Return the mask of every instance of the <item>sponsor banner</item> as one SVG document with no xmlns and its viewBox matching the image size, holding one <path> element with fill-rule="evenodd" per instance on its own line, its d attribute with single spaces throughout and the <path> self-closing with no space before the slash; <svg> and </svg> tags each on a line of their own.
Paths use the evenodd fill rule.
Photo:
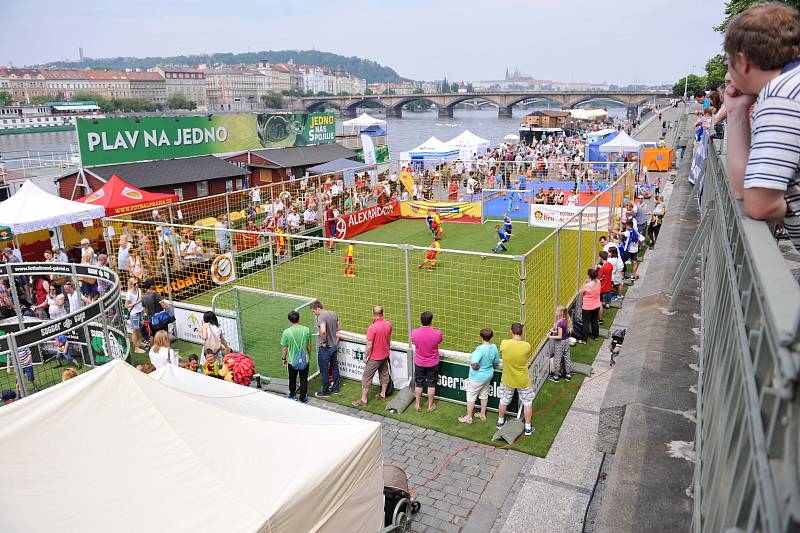
<svg viewBox="0 0 800 533">
<path fill-rule="evenodd" d="M 374 145 L 375 155 L 375 159 L 378 164 L 387 162 L 390 160 L 390 156 L 389 147 L 386 145 Z M 365 162 L 365 158 L 363 148 L 353 148 L 352 151 L 354 152 L 356 160 L 360 162 Z"/>
<path fill-rule="evenodd" d="M 291 256 L 294 257 L 307 253 L 319 248 L 323 246 L 323 241 L 313 238 L 306 239 L 289 239 L 291 251 Z M 309 237 L 323 237 L 323 231 L 322 226 L 301 234 L 302 236 Z"/>
<path fill-rule="evenodd" d="M 336 234 L 332 236 L 339 239 L 348 239 L 391 222 L 400 218 L 400 207 L 398 202 L 392 202 L 381 206 L 377 206 L 364 209 L 356 212 L 343 215 L 336 221 Z M 325 228 L 326 236 L 331 237 L 329 234 L 329 228 Z"/>
<path fill-rule="evenodd" d="M 342 377 L 360 381 L 365 367 L 364 352 L 366 345 L 366 341 L 340 340 L 337 355 L 340 373 Z M 410 374 L 408 366 L 408 356 L 406 351 L 390 348 L 390 355 L 391 375 L 396 389 L 403 388 L 409 385 L 410 379 Z M 377 372 L 373 378 L 373 385 L 379 385 L 379 377 Z"/>
<path fill-rule="evenodd" d="M 77 129 L 82 165 L 87 166 L 188 157 L 238 151 L 313 145 L 335 142 L 335 115 L 331 113 L 283 113 L 279 114 L 233 114 L 201 116 L 77 119 Z"/>
<path fill-rule="evenodd" d="M 175 319 L 174 326 L 174 333 L 180 339 L 193 343 L 202 345 L 204 341 L 199 337 L 199 331 L 203 324 L 203 314 L 207 311 L 212 311 L 211 307 L 200 306 L 176 302 L 174 305 Z M 224 336 L 232 350 L 239 351 L 241 346 L 237 323 L 235 319 L 217 311 L 217 317 Z"/>
<path fill-rule="evenodd" d="M 237 253 L 235 259 L 235 269 L 239 277 L 244 277 L 270 267 L 274 258 L 270 253 L 270 249 L 269 245 L 264 245 L 259 247 L 250 249 L 244 252 Z"/>
<path fill-rule="evenodd" d="M 106 215 L 108 216 L 124 214 L 131 212 L 150 209 L 172 204 L 174 203 L 172 198 L 166 198 L 164 199 L 154 200 L 146 202 L 142 202 L 137 204 L 112 208 L 106 208 Z"/>
<path fill-rule="evenodd" d="M 211 280 L 217 285 L 224 285 L 233 281 L 236 279 L 236 273 L 232 254 L 231 252 L 219 255 L 214 258 L 211 264 Z"/>
<path fill-rule="evenodd" d="M 440 360 L 439 369 L 439 378 L 436 387 L 436 398 L 447 400 L 459 403 L 466 403 L 466 386 L 470 369 L 469 364 L 444 360 Z M 494 373 L 490 387 L 488 401 L 488 407 L 492 409 L 498 409 L 500 396 L 499 395 L 499 388 L 502 373 L 498 369 Z M 515 399 L 509 407 L 509 411 L 513 413 L 517 412 L 517 400 L 515 396 Z"/>
<path fill-rule="evenodd" d="M 596 207 L 561 206 L 537 204 L 530 204 L 530 225 L 534 226 L 554 228 L 565 227 L 569 229 L 579 229 L 582 223 L 584 229 L 589 227 L 593 228 L 597 221 L 598 227 L 607 228 L 610 222 L 611 209 L 607 207 Z M 582 217 L 575 215 L 584 209 Z"/>
<path fill-rule="evenodd" d="M 432 202 L 422 201 L 406 200 L 400 202 L 401 210 L 401 218 L 425 218 L 429 210 L 433 210 L 437 212 L 442 220 L 453 222 L 476 223 L 481 223 L 482 207 L 481 202 Z"/>
<path fill-rule="evenodd" d="M 166 276 L 161 276 L 154 278 L 155 286 L 155 290 L 165 297 L 171 294 L 173 301 L 179 301 L 188 299 L 203 293 L 215 287 L 211 277 L 211 268 L 212 260 L 206 260 L 201 262 L 191 263 L 186 268 L 178 270 L 170 270 L 169 277 L 169 288 L 167 285 L 167 280 Z"/>
<path fill-rule="evenodd" d="M 111 326 L 107 326 L 108 333 L 111 344 L 110 352 L 107 348 L 102 324 L 95 322 L 86 323 L 86 328 L 79 327 L 63 334 L 71 344 L 87 346 L 92 350 L 95 363 L 105 363 L 112 359 L 126 359 L 129 353 L 129 342 L 125 333 Z M 52 338 L 43 343 L 31 347 L 32 357 L 33 362 L 37 364 L 44 363 L 48 353 L 52 354 L 55 350 L 54 342 Z M 2 325 L 3 329 L 0 334 L 18 332 L 18 324 L 10 324 Z M 1 356 L 0 361 L 6 363 L 6 356 Z M 37 324 L 43 322 L 36 319 Z M 77 357 L 77 351 L 73 352 Z M 89 362 L 90 358 L 84 361 Z M 88 331 L 88 340 L 86 335 Z"/>
</svg>

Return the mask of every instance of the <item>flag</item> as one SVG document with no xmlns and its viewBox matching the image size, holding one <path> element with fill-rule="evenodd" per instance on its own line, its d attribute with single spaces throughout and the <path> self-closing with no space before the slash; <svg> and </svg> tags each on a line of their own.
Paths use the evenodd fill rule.
<svg viewBox="0 0 800 533">
<path fill-rule="evenodd" d="M 365 165 L 376 165 L 376 155 L 374 143 L 372 137 L 367 134 L 361 134 L 361 138 Z M 369 170 L 372 188 L 377 184 L 377 170 Z"/>
<path fill-rule="evenodd" d="M 399 175 L 399 179 L 409 194 L 413 194 L 414 183 L 412 174 L 408 168 L 402 168 Z"/>
</svg>

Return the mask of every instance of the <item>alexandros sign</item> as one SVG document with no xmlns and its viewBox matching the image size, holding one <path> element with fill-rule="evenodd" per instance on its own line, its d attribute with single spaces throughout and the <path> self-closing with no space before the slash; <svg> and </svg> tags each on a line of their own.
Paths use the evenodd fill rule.
<svg viewBox="0 0 800 533">
<path fill-rule="evenodd" d="M 397 219 L 400 218 L 400 208 L 398 202 L 393 202 L 380 206 L 371 207 L 356 212 L 343 215 L 336 221 L 336 233 L 333 237 L 340 239 L 348 239 Z"/>
<path fill-rule="evenodd" d="M 77 128 L 82 164 L 86 166 L 178 158 L 227 152 L 291 146 L 304 146 L 335 142 L 335 116 L 331 113 L 286 113 L 266 115 L 246 114 L 199 116 L 77 119 Z"/>
</svg>

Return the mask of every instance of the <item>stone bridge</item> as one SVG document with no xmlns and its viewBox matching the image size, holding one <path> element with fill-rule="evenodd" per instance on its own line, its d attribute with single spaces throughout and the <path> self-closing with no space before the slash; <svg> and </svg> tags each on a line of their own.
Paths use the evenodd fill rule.
<svg viewBox="0 0 800 533">
<path fill-rule="evenodd" d="M 401 117 L 403 105 L 418 100 L 424 100 L 436 105 L 440 117 L 452 117 L 455 105 L 470 100 L 481 100 L 498 106 L 498 117 L 512 117 L 512 107 L 520 102 L 547 101 L 559 105 L 563 108 L 572 108 L 588 102 L 601 100 L 618 102 L 628 107 L 637 106 L 652 100 L 668 97 L 670 93 L 657 91 L 646 92 L 608 91 L 520 91 L 514 92 L 445 93 L 390 95 L 317 96 L 296 98 L 292 99 L 292 109 L 297 112 L 308 111 L 316 111 L 325 106 L 332 106 L 339 109 L 343 117 L 355 118 L 357 108 L 371 102 L 385 108 L 387 117 Z"/>
</svg>

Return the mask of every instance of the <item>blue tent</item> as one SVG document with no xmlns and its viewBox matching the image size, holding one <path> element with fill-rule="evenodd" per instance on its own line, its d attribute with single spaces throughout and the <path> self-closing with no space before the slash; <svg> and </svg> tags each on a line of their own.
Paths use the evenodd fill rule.
<svg viewBox="0 0 800 533">
<path fill-rule="evenodd" d="M 594 142 L 588 144 L 586 162 L 589 163 L 593 162 L 604 163 L 608 162 L 608 156 L 605 154 L 600 152 L 599 147 L 604 144 L 614 139 L 619 133 L 618 131 L 601 140 Z M 597 171 L 607 166 L 605 165 L 595 165 L 594 170 Z"/>
</svg>

